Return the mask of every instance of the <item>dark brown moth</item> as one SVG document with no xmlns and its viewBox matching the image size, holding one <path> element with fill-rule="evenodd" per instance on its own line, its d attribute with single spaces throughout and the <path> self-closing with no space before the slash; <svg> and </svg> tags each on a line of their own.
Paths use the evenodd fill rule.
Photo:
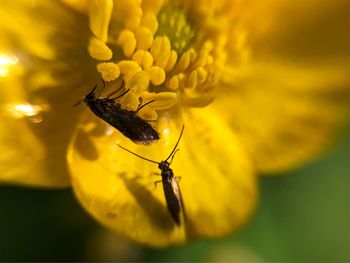
<svg viewBox="0 0 350 263">
<path fill-rule="evenodd" d="M 183 125 L 180 135 L 176 144 L 169 156 L 164 161 L 158 162 L 149 159 L 139 155 L 125 148 L 118 144 L 117 145 L 121 148 L 138 157 L 150 162 L 158 164 L 158 167 L 161 171 L 162 182 L 166 201 L 168 210 L 176 224 L 179 225 L 181 224 L 180 219 L 180 214 L 182 210 L 184 216 L 185 218 L 185 213 L 183 201 L 179 185 L 173 172 L 170 166 L 177 151 L 177 147 L 182 136 L 184 129 Z M 171 158 L 170 162 L 167 161 Z"/>
<path fill-rule="evenodd" d="M 142 105 L 135 111 L 131 111 L 122 109 L 120 104 L 116 103 L 115 100 L 125 95 L 129 90 L 118 96 L 113 98 L 111 96 L 117 92 L 117 91 L 110 94 L 105 98 L 100 98 L 101 92 L 97 97 L 95 93 L 97 86 L 97 84 L 85 97 L 83 100 L 90 109 L 95 115 L 103 120 L 112 126 L 117 129 L 124 135 L 134 142 L 137 143 L 146 145 L 159 140 L 159 135 L 157 131 L 145 120 L 138 116 L 137 114 L 141 109 L 154 101 L 154 100 L 148 102 Z"/>
</svg>

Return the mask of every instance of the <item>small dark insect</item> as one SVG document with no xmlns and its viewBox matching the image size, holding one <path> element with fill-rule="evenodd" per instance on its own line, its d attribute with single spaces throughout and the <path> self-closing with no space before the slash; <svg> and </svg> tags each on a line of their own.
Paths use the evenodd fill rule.
<svg viewBox="0 0 350 263">
<path fill-rule="evenodd" d="M 159 135 L 157 131 L 145 120 L 138 116 L 137 114 L 142 108 L 151 103 L 155 101 L 153 100 L 148 102 L 142 105 L 135 111 L 131 111 L 122 109 L 120 104 L 116 103 L 115 100 L 125 95 L 129 90 L 120 95 L 116 97 L 111 98 L 118 90 L 110 94 L 105 98 L 100 98 L 101 93 L 97 96 L 95 95 L 96 85 L 85 97 L 83 100 L 94 114 L 98 117 L 105 121 L 109 124 L 117 129 L 123 134 L 134 142 L 146 145 L 159 140 Z M 103 81 L 104 87 L 105 89 L 105 85 Z"/>
<path fill-rule="evenodd" d="M 169 156 L 164 161 L 158 162 L 149 159 L 139 155 L 125 148 L 118 144 L 117 145 L 121 148 L 136 156 L 141 158 L 147 161 L 158 164 L 158 167 L 161 171 L 162 180 L 161 181 L 163 185 L 164 193 L 168 209 L 172 217 L 178 226 L 180 223 L 180 212 L 183 211 L 184 216 L 185 214 L 184 206 L 180 189 L 178 183 L 170 166 L 176 153 L 178 150 L 176 149 L 180 140 L 184 130 L 184 126 L 183 125 L 180 135 L 176 144 Z M 170 162 L 167 161 L 171 158 Z M 155 182 L 156 183 L 159 181 Z"/>
</svg>

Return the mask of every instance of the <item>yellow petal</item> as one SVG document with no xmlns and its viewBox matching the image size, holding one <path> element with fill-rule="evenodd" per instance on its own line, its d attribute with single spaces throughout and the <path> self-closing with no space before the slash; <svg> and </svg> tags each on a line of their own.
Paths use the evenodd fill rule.
<svg viewBox="0 0 350 263">
<path fill-rule="evenodd" d="M 247 2 L 240 22 L 244 25 L 247 36 L 247 43 L 252 49 L 255 55 L 254 59 L 268 56 L 283 57 L 290 60 L 305 61 L 312 59 L 318 60 L 331 59 L 337 59 L 337 62 L 342 61 L 349 61 L 349 56 L 350 34 L 348 34 L 348 27 L 350 2 L 346 0 L 323 1 L 303 0 L 290 1 L 268 0 L 254 0 L 254 3 Z M 269 12 L 269 16 L 264 15 Z"/>
<path fill-rule="evenodd" d="M 263 172 L 275 172 L 291 168 L 312 158 L 328 145 L 342 121 L 345 113 L 345 108 L 348 104 L 350 99 L 350 92 L 349 88 L 350 80 L 346 67 L 342 68 L 314 66 L 288 66 L 283 62 L 279 63 L 274 64 L 261 64 L 251 65 L 233 72 L 231 76 L 235 81 L 235 85 L 227 89 L 228 94 L 216 100 L 216 105 L 226 117 L 232 128 L 238 135 L 239 140 L 246 146 L 250 155 L 258 169 Z"/>
<path fill-rule="evenodd" d="M 23 95 L 23 91 L 19 82 L 12 78 L 10 82 L 0 81 L 3 88 L 0 93 L 1 100 L 0 107 L 0 121 L 2 124 L 0 130 L 0 149 L 1 153 L 0 162 L 0 181 L 4 183 L 19 184 L 44 187 L 64 187 L 69 185 L 70 183 L 66 168 L 65 156 L 68 128 L 63 131 L 56 126 L 59 122 L 66 122 L 65 117 L 60 118 L 47 112 L 51 110 L 44 104 L 32 104 L 28 103 Z"/>
<path fill-rule="evenodd" d="M 176 176 L 181 176 L 179 183 L 182 192 L 187 218 L 186 224 L 176 227 L 166 207 L 163 190 L 160 184 L 154 190 L 154 181 L 161 179 L 153 173 L 159 171 L 157 165 L 138 158 L 116 146 L 117 143 L 148 158 L 158 161 L 164 160 L 173 148 L 178 138 L 182 122 L 176 126 L 167 118 L 160 118 L 158 129 L 162 138 L 159 142 L 149 146 L 140 146 L 136 145 L 102 121 L 98 121 L 89 113 L 81 127 L 76 134 L 68 155 L 74 189 L 79 200 L 86 209 L 99 221 L 109 228 L 134 240 L 153 246 L 162 246 L 174 243 L 180 243 L 186 240 L 202 236 L 212 237 L 222 235 L 235 230 L 245 222 L 253 209 L 256 201 L 256 183 L 253 170 L 247 156 L 236 138 L 216 113 L 210 109 L 193 112 L 186 122 L 184 134 L 179 146 L 180 151 L 176 155 L 171 166 Z"/>
<path fill-rule="evenodd" d="M 0 182 L 46 187 L 67 187 L 70 183 L 67 167 L 66 152 L 72 129 L 76 126 L 76 120 L 80 113 L 80 108 L 74 108 L 73 104 L 77 102 L 86 91 L 82 88 L 81 81 L 92 84 L 91 68 L 96 71 L 94 66 L 86 60 L 86 48 L 89 34 L 85 19 L 74 11 L 67 8 L 59 2 L 49 1 L 31 1 L 22 0 L 3 2 L 0 11 L 2 18 L 0 24 L 0 69 L 3 73 L 0 77 L 0 120 L 2 124 L 0 130 Z M 81 72 L 85 72 L 84 77 L 79 77 Z M 79 56 L 79 63 L 74 62 Z"/>
<path fill-rule="evenodd" d="M 271 173 L 289 169 L 313 158 L 329 145 L 342 122 L 345 107 L 349 105 L 350 83 L 349 73 L 350 63 L 350 33 L 348 35 L 349 1 L 340 0 L 330 1 L 304 1 L 254 0 L 254 3 L 241 1 L 238 13 L 242 14 L 239 25 L 231 29 L 240 33 L 228 35 L 237 37 L 228 41 L 232 57 L 238 53 L 242 56 L 238 60 L 246 65 L 233 67 L 223 75 L 223 82 L 229 83 L 227 92 L 234 97 L 225 101 L 217 100 L 217 105 L 222 108 L 223 114 L 227 115 L 233 129 L 237 131 L 260 171 Z M 235 59 L 228 59 L 228 63 L 234 63 Z M 225 97 L 231 96 L 224 92 Z"/>
</svg>

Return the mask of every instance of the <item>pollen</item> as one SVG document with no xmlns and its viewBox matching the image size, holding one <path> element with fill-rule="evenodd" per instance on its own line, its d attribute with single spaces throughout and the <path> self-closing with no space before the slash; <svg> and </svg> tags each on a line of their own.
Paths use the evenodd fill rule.
<svg viewBox="0 0 350 263">
<path fill-rule="evenodd" d="M 155 105 L 152 105 L 154 109 L 161 110 L 165 110 L 170 108 L 176 105 L 177 103 L 177 98 L 178 100 L 176 93 L 172 92 L 165 92 L 157 93 L 151 92 L 153 93 L 148 92 L 144 92 L 141 97 L 142 99 L 145 103 L 152 100 L 156 101 L 153 104 Z"/>
<path fill-rule="evenodd" d="M 123 79 L 126 83 L 138 72 L 142 70 L 140 66 L 137 62 L 129 60 L 126 60 L 119 62 L 118 65 L 121 73 L 123 77 Z"/>
<path fill-rule="evenodd" d="M 150 13 L 145 13 L 142 18 L 141 23 L 142 26 L 147 27 L 154 35 L 157 32 L 158 28 L 158 21 L 156 15 L 154 13 L 148 12 Z"/>
<path fill-rule="evenodd" d="M 110 62 L 104 62 L 97 65 L 97 71 L 100 72 L 102 77 L 104 81 L 112 81 L 118 78 L 120 74 L 120 70 L 117 64 Z"/>
<path fill-rule="evenodd" d="M 194 49 L 190 49 L 183 54 L 182 55 L 180 59 L 176 69 L 180 72 L 184 71 L 189 67 L 190 63 L 192 63 L 195 59 L 197 57 L 197 53 Z"/>
<path fill-rule="evenodd" d="M 166 75 L 164 70 L 158 66 L 153 66 L 146 70 L 150 77 L 150 79 L 153 85 L 157 86 L 163 83 L 165 80 Z"/>
<path fill-rule="evenodd" d="M 131 57 L 136 47 L 136 40 L 135 36 L 133 32 L 128 30 L 125 30 L 121 32 L 118 39 L 118 43 L 121 47 L 123 50 L 125 56 L 127 57 Z"/>
<path fill-rule="evenodd" d="M 113 55 L 112 50 L 104 43 L 98 39 L 94 37 L 91 37 L 88 47 L 88 51 L 90 55 L 90 56 L 99 61 L 106 61 L 111 59 Z"/>
<path fill-rule="evenodd" d="M 137 45 L 137 49 L 140 50 L 147 50 L 151 47 L 153 40 L 153 35 L 151 31 L 146 27 L 141 27 L 135 30 L 135 34 Z"/>
<path fill-rule="evenodd" d="M 170 53 L 170 54 L 167 65 L 166 65 L 165 69 L 167 72 L 171 71 L 174 67 L 177 61 L 177 58 L 178 56 L 176 51 L 172 50 Z"/>
<path fill-rule="evenodd" d="M 145 69 L 150 68 L 153 64 L 153 58 L 151 54 L 147 51 L 141 50 L 139 50 L 135 52 L 132 58 L 132 60 L 139 64 L 143 69 Z"/>
</svg>

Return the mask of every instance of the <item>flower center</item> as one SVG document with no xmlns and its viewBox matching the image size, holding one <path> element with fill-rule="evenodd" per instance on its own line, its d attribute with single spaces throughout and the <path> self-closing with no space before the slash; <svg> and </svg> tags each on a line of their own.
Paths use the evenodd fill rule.
<svg viewBox="0 0 350 263">
<path fill-rule="evenodd" d="M 155 35 L 164 36 L 162 35 L 168 36 L 172 44 L 172 46 L 178 55 L 182 55 L 186 49 L 187 51 L 193 42 L 196 33 L 194 29 L 193 22 L 188 21 L 188 19 L 184 11 L 184 9 L 178 6 L 173 6 L 169 5 L 161 9 L 157 17 L 159 24 L 159 28 Z"/>
<path fill-rule="evenodd" d="M 226 54 L 224 49 L 226 41 L 225 26 L 215 24 L 216 17 L 212 13 L 212 8 L 202 8 L 199 12 L 191 7 L 186 5 L 172 4 L 170 0 L 165 4 L 161 1 L 138 1 L 132 2 L 119 0 L 118 6 L 90 7 L 90 27 L 94 35 L 90 40 L 88 48 L 91 57 L 99 61 L 96 68 L 104 80 L 108 82 L 116 89 L 124 84 L 124 89 L 130 91 L 118 101 L 125 108 L 135 110 L 142 104 L 155 99 L 155 102 L 139 111 L 142 118 L 155 121 L 160 113 L 179 105 L 184 105 L 192 107 L 203 107 L 209 104 L 215 97 L 221 72 L 225 61 Z"/>
</svg>

